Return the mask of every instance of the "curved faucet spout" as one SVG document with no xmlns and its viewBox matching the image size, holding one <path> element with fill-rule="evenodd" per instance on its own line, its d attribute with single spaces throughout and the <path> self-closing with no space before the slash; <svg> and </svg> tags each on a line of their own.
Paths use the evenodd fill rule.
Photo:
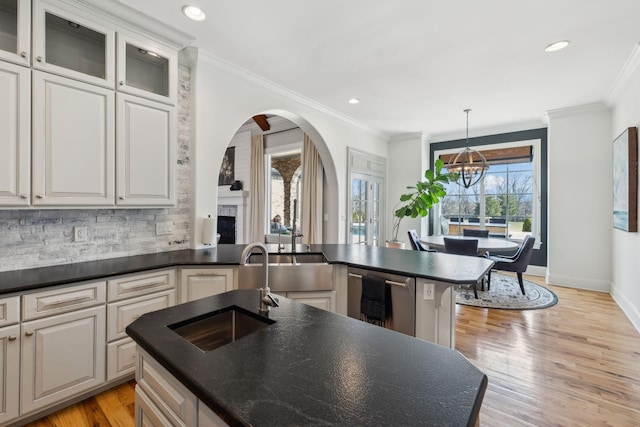
<svg viewBox="0 0 640 427">
<path fill-rule="evenodd" d="M 253 249 L 256 248 L 262 252 L 263 258 L 263 285 L 260 289 L 260 312 L 267 314 L 272 306 L 278 307 L 279 305 L 277 298 L 270 293 L 270 289 L 268 285 L 268 252 L 266 246 L 258 241 L 247 245 L 243 250 L 241 255 L 240 264 L 244 266 Z"/>
</svg>

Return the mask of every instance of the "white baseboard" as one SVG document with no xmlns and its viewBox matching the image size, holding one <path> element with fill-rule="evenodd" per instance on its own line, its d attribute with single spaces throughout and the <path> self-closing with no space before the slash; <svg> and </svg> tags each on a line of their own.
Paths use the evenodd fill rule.
<svg viewBox="0 0 640 427">
<path fill-rule="evenodd" d="M 638 333 L 640 333 L 640 312 L 634 305 L 629 302 L 629 300 L 624 293 L 617 289 L 614 284 L 612 287 L 611 296 L 624 313 L 630 321 Z"/>
<path fill-rule="evenodd" d="M 526 274 L 534 275 L 543 277 L 547 275 L 547 268 L 543 266 L 541 266 L 529 265 L 525 273 Z"/>
<path fill-rule="evenodd" d="M 600 280 L 595 280 L 578 277 L 556 275 L 547 273 L 546 278 L 546 282 L 549 284 L 573 288 L 596 291 L 610 293 L 611 289 L 611 284 L 608 282 Z"/>
</svg>

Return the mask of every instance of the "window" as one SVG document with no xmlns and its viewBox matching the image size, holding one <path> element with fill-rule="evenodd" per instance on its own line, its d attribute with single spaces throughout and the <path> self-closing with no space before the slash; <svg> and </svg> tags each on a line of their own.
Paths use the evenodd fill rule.
<svg viewBox="0 0 640 427">
<path fill-rule="evenodd" d="M 540 216 L 539 172 L 540 168 L 539 143 L 535 141 L 524 141 L 519 143 L 497 144 L 472 147 L 476 150 L 487 153 L 486 157 L 490 167 L 482 181 L 467 189 L 455 183 L 447 184 L 447 194 L 439 205 L 438 223 L 440 224 L 439 234 L 461 234 L 464 228 L 479 229 L 488 229 L 491 237 L 498 237 L 521 240 L 527 235 L 539 236 Z M 446 161 L 451 153 L 457 153 L 458 149 L 433 153 L 438 157 Z M 510 155 L 517 152 L 531 153 L 527 155 Z M 496 155 L 499 151 L 503 156 Z"/>
<path fill-rule="evenodd" d="M 296 219 L 296 228 L 300 230 L 301 197 L 302 185 L 301 148 L 292 149 L 289 147 L 283 150 L 274 149 L 265 154 L 266 170 L 270 172 L 267 179 L 266 210 L 268 225 L 266 229 L 268 233 L 274 234 L 280 232 L 288 234 L 293 225 L 294 200 L 297 200 Z M 280 219 L 280 226 L 273 221 L 276 217 Z"/>
</svg>

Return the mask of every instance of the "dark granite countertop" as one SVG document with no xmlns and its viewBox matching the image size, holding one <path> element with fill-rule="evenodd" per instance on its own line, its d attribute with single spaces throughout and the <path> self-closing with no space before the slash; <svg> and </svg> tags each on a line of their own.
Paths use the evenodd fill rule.
<svg viewBox="0 0 640 427">
<path fill-rule="evenodd" d="M 46 267 L 0 272 L 0 294 L 16 293 L 56 285 L 103 278 L 158 268 L 189 265 L 238 265 L 241 253 L 246 245 L 221 245 L 210 249 L 173 251 L 68 264 Z M 378 247 L 342 244 L 310 245 L 309 251 L 316 253 L 323 253 L 330 263 L 345 264 L 357 267 L 460 284 L 473 284 L 487 272 L 493 263 L 485 258 L 477 257 L 463 257 L 441 253 L 425 252 Z M 277 245 L 267 245 L 270 252 L 277 252 Z M 306 245 L 298 245 L 298 252 L 308 251 Z"/>
<path fill-rule="evenodd" d="M 423 341 L 389 330 L 282 298 L 280 307 L 273 308 L 268 317 L 276 322 L 266 328 L 210 352 L 203 352 L 178 335 L 168 326 L 232 306 L 236 306 L 257 314 L 259 290 L 237 290 L 146 314 L 127 327 L 127 332 L 134 340 L 207 405 L 232 425 L 278 426 L 297 425 L 393 425 L 456 426 L 475 425 L 487 384 L 487 377 L 456 351 Z"/>
</svg>

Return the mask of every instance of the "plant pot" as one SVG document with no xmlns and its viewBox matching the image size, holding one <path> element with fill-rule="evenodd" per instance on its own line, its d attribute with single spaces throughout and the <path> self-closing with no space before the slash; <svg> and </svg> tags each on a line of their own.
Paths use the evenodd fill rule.
<svg viewBox="0 0 640 427">
<path fill-rule="evenodd" d="M 386 247 L 390 248 L 403 249 L 405 248 L 405 242 L 403 241 L 390 241 L 386 240 L 385 243 Z"/>
</svg>

